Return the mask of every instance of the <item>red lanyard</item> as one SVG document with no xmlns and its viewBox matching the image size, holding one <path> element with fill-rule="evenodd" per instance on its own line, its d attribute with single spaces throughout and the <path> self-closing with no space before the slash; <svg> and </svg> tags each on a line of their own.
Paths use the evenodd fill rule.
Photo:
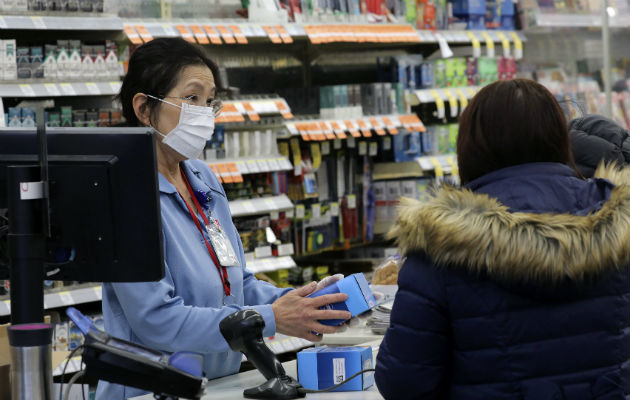
<svg viewBox="0 0 630 400">
<path fill-rule="evenodd" d="M 180 196 L 186 205 L 192 218 L 201 234 L 211 257 L 221 278 L 224 290 L 226 296 L 231 296 L 231 288 L 226 267 L 221 265 L 220 264 L 214 251 L 203 232 L 203 230 L 194 212 L 190 206 L 185 200 L 183 196 L 179 193 Z M 181 173 L 189 193 L 199 213 L 208 227 L 210 224 L 190 185 L 184 172 L 180 167 Z"/>
</svg>

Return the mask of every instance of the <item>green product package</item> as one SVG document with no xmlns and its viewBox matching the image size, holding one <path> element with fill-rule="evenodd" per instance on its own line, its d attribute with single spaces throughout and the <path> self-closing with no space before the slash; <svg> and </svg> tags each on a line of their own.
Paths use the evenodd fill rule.
<svg viewBox="0 0 630 400">
<path fill-rule="evenodd" d="M 439 88 L 447 86 L 446 85 L 446 61 L 442 59 L 440 59 L 435 62 L 435 86 Z"/>
<path fill-rule="evenodd" d="M 457 123 L 453 123 L 448 125 L 449 134 L 448 132 L 449 149 L 448 153 L 455 153 L 456 151 L 457 143 L 458 129 L 458 125 Z"/>
<path fill-rule="evenodd" d="M 416 10 L 416 0 L 405 0 L 406 10 L 406 22 L 411 24 L 416 27 L 416 17 L 417 19 Z"/>
<path fill-rule="evenodd" d="M 450 133 L 448 125 L 440 125 L 437 130 L 438 152 L 440 154 L 450 154 Z"/>
<path fill-rule="evenodd" d="M 456 71 L 457 59 L 455 58 L 450 58 L 445 61 L 445 85 L 443 86 L 449 87 L 456 86 Z"/>
<path fill-rule="evenodd" d="M 468 79 L 466 74 L 467 64 L 466 59 L 464 58 L 460 58 L 456 59 L 458 60 L 456 68 L 457 80 L 456 86 L 467 86 L 468 82 Z"/>
</svg>

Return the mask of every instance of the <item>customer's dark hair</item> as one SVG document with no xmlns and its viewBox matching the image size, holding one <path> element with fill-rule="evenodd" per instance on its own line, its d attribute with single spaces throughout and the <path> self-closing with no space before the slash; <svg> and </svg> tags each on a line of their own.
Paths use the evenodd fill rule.
<svg viewBox="0 0 630 400">
<path fill-rule="evenodd" d="M 579 176 L 572 157 L 569 135 L 565 115 L 555 98 L 545 87 L 534 81 L 523 79 L 494 82 L 480 90 L 473 98 L 460 117 L 457 144 L 457 153 L 460 177 L 463 185 L 488 173 L 505 167 L 534 162 L 556 162 L 566 164 L 573 168 Z"/>
<path fill-rule="evenodd" d="M 134 96 L 138 93 L 150 94 L 157 97 L 166 95 L 176 84 L 179 74 L 185 67 L 196 65 L 205 65 L 212 71 L 217 91 L 221 89 L 218 66 L 205 55 L 201 48 L 188 42 L 181 38 L 159 38 L 138 47 L 130 57 L 128 71 L 123 81 L 118 98 L 122 105 L 122 113 L 126 121 L 126 126 L 137 126 L 141 125 L 135 114 L 132 102 Z M 160 102 L 149 97 L 146 105 L 150 107 L 152 120 L 158 113 Z"/>
</svg>

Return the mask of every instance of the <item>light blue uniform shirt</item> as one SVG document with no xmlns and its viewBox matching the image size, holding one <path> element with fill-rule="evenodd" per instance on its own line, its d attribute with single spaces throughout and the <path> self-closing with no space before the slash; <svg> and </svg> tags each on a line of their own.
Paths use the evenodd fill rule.
<svg viewBox="0 0 630 400">
<path fill-rule="evenodd" d="M 229 238 L 240 261 L 241 267 L 227 267 L 231 290 L 235 298 L 229 299 L 232 305 L 223 306 L 224 292 L 221 279 L 200 233 L 175 187 L 159 173 L 160 202 L 165 254 L 165 277 L 159 282 L 125 283 L 103 283 L 103 310 L 106 331 L 112 336 L 141 344 L 165 352 L 188 351 L 204 354 L 204 371 L 208 379 L 238 373 L 243 355 L 231 351 L 219 330 L 219 323 L 223 318 L 240 309 L 255 309 L 263 316 L 265 323 L 264 337 L 273 336 L 276 330 L 275 318 L 270 304 L 291 289 L 279 289 L 270 284 L 257 280 L 252 273 L 245 268 L 245 259 L 241 241 L 232 220 L 226 195 L 220 183 L 209 167 L 199 160 L 185 161 L 182 165 L 193 191 L 207 193 L 207 206 L 213 217 L 217 219 Z M 143 391 L 102 381 L 98 386 L 96 400 L 120 400 L 147 393 Z M 204 227 L 204 221 L 198 216 L 200 224 Z"/>
</svg>

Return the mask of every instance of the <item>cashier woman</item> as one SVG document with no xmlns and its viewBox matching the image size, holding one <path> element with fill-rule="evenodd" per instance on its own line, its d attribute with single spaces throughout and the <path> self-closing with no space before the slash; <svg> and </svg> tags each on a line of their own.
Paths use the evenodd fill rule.
<svg viewBox="0 0 630 400">
<path fill-rule="evenodd" d="M 272 336 L 277 332 L 314 341 L 322 340 L 311 332 L 334 333 L 338 328 L 321 325 L 317 319 L 350 319 L 350 314 L 344 311 L 318 310 L 320 306 L 346 300 L 346 294 L 325 295 L 313 299 L 304 297 L 322 287 L 314 282 L 296 290 L 278 288 L 258 280 L 247 269 L 242 245 L 231 216 L 226 195 L 219 181 L 207 165 L 197 159 L 213 133 L 215 116 L 220 112 L 220 103 L 215 96 L 220 85 L 217 66 L 198 48 L 181 39 L 156 39 L 136 49 L 130 58 L 129 67 L 119 95 L 124 116 L 129 126 L 150 126 L 155 133 L 165 260 L 165 276 L 160 282 L 132 283 L 108 283 L 103 285 L 103 309 L 106 331 L 111 335 L 167 352 L 190 351 L 204 354 L 204 372 L 209 379 L 237 373 L 242 359 L 242 354 L 230 351 L 219 330 L 219 322 L 228 315 L 240 309 L 254 309 L 263 316 L 265 323 L 264 336 Z M 100 381 L 96 397 L 100 400 L 120 400 L 147 393 L 136 389 Z"/>
</svg>

